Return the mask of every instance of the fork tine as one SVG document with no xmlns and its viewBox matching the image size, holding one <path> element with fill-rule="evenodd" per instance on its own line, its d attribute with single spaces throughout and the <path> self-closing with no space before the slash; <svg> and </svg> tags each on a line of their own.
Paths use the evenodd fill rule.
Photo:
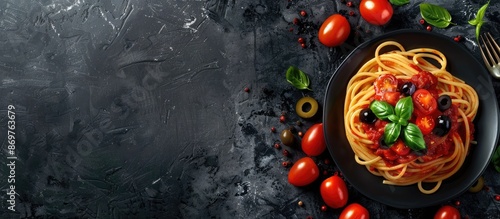
<svg viewBox="0 0 500 219">
<path fill-rule="evenodd" d="M 500 59 L 499 55 L 500 51 L 500 48 L 489 32 L 487 32 L 486 35 L 488 39 L 488 42 L 487 42 L 490 47 L 491 49 L 492 47 L 492 52 L 496 59 L 497 60 L 493 60 L 494 63 L 492 64 L 500 64 Z"/>
<path fill-rule="evenodd" d="M 490 54 L 485 42 L 484 37 L 483 39 L 483 35 L 480 35 L 480 38 L 482 42 L 482 46 L 481 43 L 479 46 L 480 50 L 483 60 L 489 69 L 491 65 L 492 66 L 490 63 L 490 60 L 486 57 L 485 53 L 487 52 L 483 51 L 486 50 L 487 50 L 489 56 L 491 57 L 491 54 Z M 485 47 L 485 49 L 483 50 L 483 47 Z"/>
</svg>

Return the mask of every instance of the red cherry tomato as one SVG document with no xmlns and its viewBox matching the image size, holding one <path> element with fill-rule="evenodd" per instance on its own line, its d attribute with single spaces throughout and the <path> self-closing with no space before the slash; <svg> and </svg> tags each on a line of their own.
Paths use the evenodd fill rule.
<svg viewBox="0 0 500 219">
<path fill-rule="evenodd" d="M 324 21 L 319 30 L 318 37 L 321 43 L 328 47 L 333 47 L 341 45 L 348 37 L 351 29 L 348 20 L 343 16 L 339 14 L 333 14 Z"/>
<path fill-rule="evenodd" d="M 318 167 L 312 158 L 308 157 L 303 157 L 295 162 L 288 174 L 288 179 L 289 183 L 295 186 L 304 186 L 309 184 L 315 181 L 319 176 L 319 169 Z"/>
<path fill-rule="evenodd" d="M 343 210 L 339 217 L 339 219 L 368 219 L 370 218 L 368 210 L 361 205 L 357 203 L 351 203 Z"/>
<path fill-rule="evenodd" d="M 359 7 L 361 16 L 369 23 L 375 25 L 383 25 L 387 23 L 391 18 L 393 14 L 393 10 L 392 6 L 388 0 L 362 0 Z"/>
<path fill-rule="evenodd" d="M 437 102 L 436 100 L 428 90 L 423 89 L 419 89 L 415 91 L 416 92 L 412 95 L 413 103 L 414 107 L 423 115 L 428 115 L 434 112 L 437 108 Z"/>
<path fill-rule="evenodd" d="M 384 100 L 393 106 L 395 106 L 399 99 L 400 99 L 401 93 L 396 91 L 397 92 L 392 91 L 394 92 L 385 92 L 383 95 L 383 100 Z"/>
<path fill-rule="evenodd" d="M 431 133 L 435 126 L 435 121 L 433 117 L 429 115 L 425 116 L 421 116 L 417 117 L 415 122 L 421 131 L 423 135 L 426 135 Z"/>
<path fill-rule="evenodd" d="M 398 87 L 398 82 L 397 78 L 393 75 L 389 74 L 385 74 L 380 76 L 375 80 L 374 84 L 376 95 L 382 95 L 387 92 L 396 92 Z"/>
<path fill-rule="evenodd" d="M 460 212 L 456 208 L 449 205 L 444 205 L 446 206 L 443 206 L 438 210 L 434 216 L 434 219 L 460 219 L 461 217 Z"/>
<path fill-rule="evenodd" d="M 343 207 L 347 204 L 348 198 L 348 192 L 347 187 L 344 181 L 337 175 L 333 175 L 323 181 L 320 187 L 320 191 L 323 201 L 330 207 L 335 209 Z"/>
<path fill-rule="evenodd" d="M 321 122 L 310 127 L 306 132 L 302 139 L 301 144 L 302 149 L 306 155 L 311 156 L 317 156 L 321 154 L 326 148 L 326 144 L 324 136 L 323 128 L 323 124 Z"/>
<path fill-rule="evenodd" d="M 411 81 L 418 89 L 435 89 L 438 83 L 438 78 L 431 73 L 427 71 L 420 71 L 419 73 L 412 76 Z"/>
<path fill-rule="evenodd" d="M 411 151 L 411 149 L 407 146 L 404 144 L 402 140 L 399 139 L 389 148 L 393 151 L 398 155 L 403 156 L 408 155 Z"/>
</svg>

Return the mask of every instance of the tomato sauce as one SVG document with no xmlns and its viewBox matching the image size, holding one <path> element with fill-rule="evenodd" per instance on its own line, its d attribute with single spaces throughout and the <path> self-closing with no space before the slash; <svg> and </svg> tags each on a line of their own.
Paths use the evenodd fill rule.
<svg viewBox="0 0 500 219">
<path fill-rule="evenodd" d="M 382 157 L 387 166 L 394 166 L 399 164 L 411 162 L 420 157 L 425 161 L 430 161 L 445 156 L 453 155 L 454 149 L 453 135 L 458 134 L 464 139 L 465 137 L 465 130 L 458 122 L 459 115 L 457 106 L 452 104 L 451 107 L 442 112 L 437 110 L 430 115 L 435 118 L 441 115 L 445 115 L 449 117 L 451 121 L 451 127 L 449 131 L 446 135 L 441 137 L 434 134 L 432 132 L 423 136 L 426 146 L 426 150 L 422 152 L 415 152 L 411 150 L 406 150 L 407 146 L 399 138 L 390 148 L 384 145 L 380 145 L 380 139 L 383 138 L 384 130 L 388 122 L 380 119 L 373 124 L 362 123 L 362 127 L 368 137 L 374 144 L 368 146 L 373 153 Z M 426 72 L 415 76 L 410 80 L 421 86 L 425 86 L 428 91 L 437 99 L 439 92 L 436 87 L 437 83 L 437 79 L 433 78 L 434 76 Z M 414 123 L 418 113 L 415 109 L 409 122 Z M 469 121 L 471 140 L 474 131 L 473 124 Z M 418 66 L 411 66 L 414 68 L 420 70 Z"/>
</svg>

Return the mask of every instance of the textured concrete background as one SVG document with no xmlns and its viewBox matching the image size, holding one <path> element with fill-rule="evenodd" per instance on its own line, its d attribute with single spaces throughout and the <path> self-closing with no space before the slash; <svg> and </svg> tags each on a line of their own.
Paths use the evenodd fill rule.
<svg viewBox="0 0 500 219">
<path fill-rule="evenodd" d="M 314 97 L 321 103 L 328 80 L 346 55 L 362 42 L 382 33 L 403 28 L 422 29 L 417 0 L 401 7 L 394 7 L 394 15 L 388 26 L 376 27 L 364 22 L 356 7 L 350 8 L 341 0 L 282 0 L 278 1 L 234 0 L 179 1 L 149 0 L 119 0 L 101 1 L 79 0 L 44 0 L 36 1 L 0 0 L 0 133 L 7 133 L 7 105 L 16 106 L 16 212 L 8 210 L 8 197 L 7 137 L 2 134 L 0 187 L 1 193 L 0 218 L 307 218 L 337 218 L 341 210 L 320 211 L 322 201 L 319 192 L 319 181 L 305 188 L 297 188 L 287 183 L 288 169 L 281 166 L 282 161 L 294 161 L 305 155 L 297 148 L 283 147 L 280 151 L 272 147 L 280 135 L 269 130 L 274 126 L 279 131 L 300 120 L 304 126 L 295 126 L 300 132 L 322 119 L 299 120 L 294 111 L 295 102 L 305 94 Z M 467 193 L 446 203 L 460 202 L 459 209 L 463 217 L 478 218 L 497 218 L 500 213 L 500 202 L 494 200 L 495 194 L 500 194 L 500 174 L 490 166 L 484 174 L 488 188 L 476 194 Z M 428 1 L 447 7 L 457 25 L 432 31 L 452 37 L 460 34 L 467 39 L 462 43 L 479 59 L 479 51 L 474 38 L 474 28 L 466 23 L 485 1 L 480 0 Z M 352 10 L 356 14 L 348 19 L 353 30 L 346 43 L 336 48 L 326 48 L 317 41 L 317 32 L 322 21 L 334 13 L 347 13 Z M 439 206 L 422 209 L 394 209 L 366 198 L 349 185 L 350 202 L 359 202 L 368 208 L 373 218 L 430 218 Z M 313 91 L 303 92 L 295 89 L 286 82 L 284 74 L 289 65 L 296 66 L 310 75 Z M 500 3 L 493 0 L 485 16 L 488 21 L 482 28 L 500 37 Z M 321 169 L 331 174 L 337 170 L 333 162 L 324 162 L 330 156 L 326 153 L 316 159 Z M 307 48 L 302 48 L 297 42 L 298 36 L 306 39 Z M 500 98 L 500 81 L 494 81 L 496 95 Z M 284 112 L 288 121 L 280 124 L 279 117 Z M 292 157 L 283 157 L 283 149 L 290 150 Z M 299 10 L 305 10 L 308 15 L 301 18 Z M 299 199 L 305 203 L 304 208 L 297 205 Z M 299 25 L 293 23 L 294 18 L 301 20 Z"/>
</svg>

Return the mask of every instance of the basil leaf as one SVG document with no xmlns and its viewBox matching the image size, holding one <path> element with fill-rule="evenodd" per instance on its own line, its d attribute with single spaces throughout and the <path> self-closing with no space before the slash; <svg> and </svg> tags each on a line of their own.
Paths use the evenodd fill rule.
<svg viewBox="0 0 500 219">
<path fill-rule="evenodd" d="M 500 146 L 497 146 L 497 147 L 492 157 L 492 160 L 491 161 L 493 165 L 496 170 L 496 171 L 500 172 Z"/>
<path fill-rule="evenodd" d="M 286 74 L 286 80 L 296 88 L 301 90 L 306 89 L 311 90 L 309 87 L 310 82 L 308 76 L 302 71 L 296 67 L 292 66 L 290 66 L 287 71 Z"/>
<path fill-rule="evenodd" d="M 393 114 L 394 115 L 390 115 L 387 117 L 391 122 L 398 123 L 398 122 L 400 119 L 398 116 Z"/>
<path fill-rule="evenodd" d="M 444 8 L 437 5 L 435 5 L 427 3 L 422 3 L 418 6 L 420 7 L 420 12 L 423 19 L 428 23 L 436 27 L 441 28 L 445 28 L 451 24 L 455 24 L 451 22 L 451 16 L 447 9 Z"/>
<path fill-rule="evenodd" d="M 388 103 L 387 102 L 374 100 L 370 105 L 369 107 L 372 111 L 378 118 L 383 120 L 388 118 L 389 116 L 394 114 L 394 111 L 393 106 Z"/>
<path fill-rule="evenodd" d="M 410 123 L 405 127 L 403 129 L 403 142 L 414 151 L 417 151 L 426 149 L 425 141 L 424 140 L 423 135 L 420 130 L 415 124 L 411 123 Z"/>
<path fill-rule="evenodd" d="M 388 145 L 392 145 L 398 138 L 400 134 L 401 130 L 401 125 L 400 125 L 396 123 L 389 123 L 385 126 L 384 133 L 384 142 Z"/>
<path fill-rule="evenodd" d="M 409 0 L 390 0 L 389 2 L 394 5 L 399 6 L 401 6 L 409 3 L 411 1 Z"/>
<path fill-rule="evenodd" d="M 467 22 L 471 25 L 476 26 L 476 33 L 475 31 L 476 36 L 476 40 L 479 40 L 480 29 L 484 22 L 483 18 L 487 8 L 489 4 L 489 1 L 479 9 L 476 15 L 475 19 L 470 20 Z"/>
<path fill-rule="evenodd" d="M 401 120 L 405 120 L 406 121 L 410 119 L 413 111 L 413 105 L 412 98 L 409 96 L 399 100 L 396 104 L 395 109 L 395 113 Z"/>
</svg>

